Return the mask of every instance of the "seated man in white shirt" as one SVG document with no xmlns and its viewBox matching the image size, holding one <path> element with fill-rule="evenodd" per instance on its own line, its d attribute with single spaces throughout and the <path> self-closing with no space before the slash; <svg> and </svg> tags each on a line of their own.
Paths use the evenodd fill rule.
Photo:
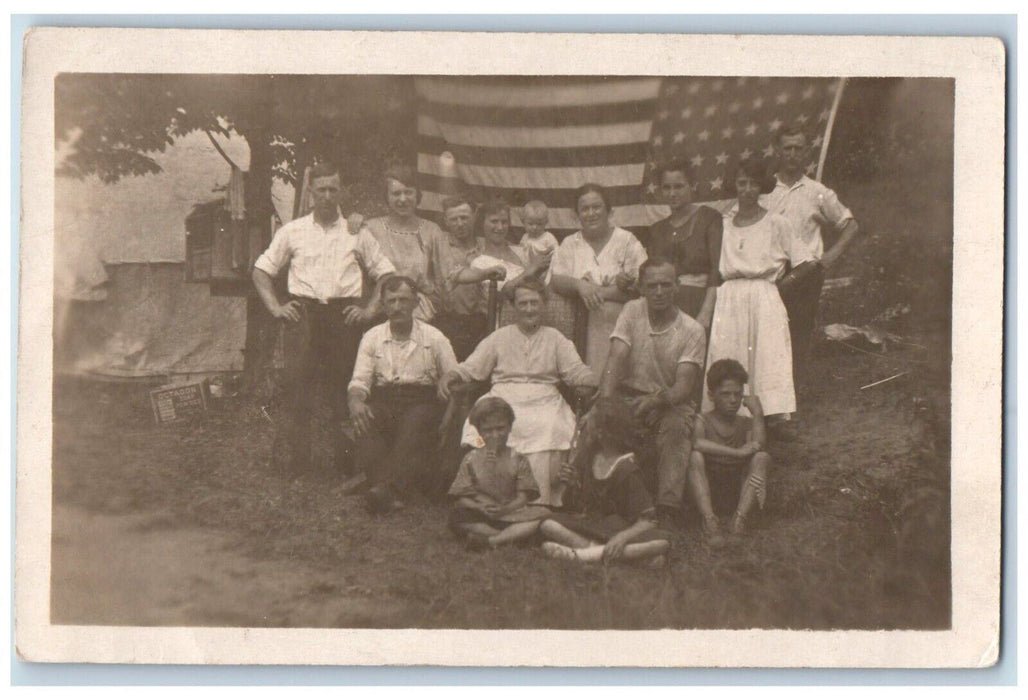
<svg viewBox="0 0 1028 700">
<path fill-rule="evenodd" d="M 299 474 L 311 468 L 310 422 L 318 387 L 327 386 L 333 415 L 334 469 L 344 475 L 354 472 L 350 457 L 352 445 L 340 429 L 346 417 L 346 390 L 363 327 L 378 313 L 374 299 L 366 308 L 361 306 L 364 291 L 363 271 L 376 281 L 396 271 L 367 228 L 351 228 L 340 214 L 341 184 L 337 168 L 324 162 L 313 167 L 310 178 L 314 202 L 314 211 L 279 228 L 268 249 L 256 261 L 252 276 L 258 293 L 268 311 L 283 323 L 286 395 L 286 444 L 290 452 L 289 466 Z M 274 278 L 288 267 L 288 297 L 283 302 L 275 288 Z M 276 439 L 276 455 L 284 444 Z"/>
<path fill-rule="evenodd" d="M 417 304 L 417 287 L 412 279 L 397 275 L 387 279 L 382 286 L 382 302 L 388 321 L 372 328 L 362 338 L 348 391 L 349 410 L 357 438 L 358 461 L 371 483 L 367 496 L 368 509 L 374 513 L 385 513 L 403 506 L 402 498 L 409 494 L 415 478 L 424 475 L 431 468 L 433 451 L 444 410 L 442 400 L 437 394 L 439 379 L 458 366 L 450 342 L 439 330 L 412 317 Z"/>
</svg>

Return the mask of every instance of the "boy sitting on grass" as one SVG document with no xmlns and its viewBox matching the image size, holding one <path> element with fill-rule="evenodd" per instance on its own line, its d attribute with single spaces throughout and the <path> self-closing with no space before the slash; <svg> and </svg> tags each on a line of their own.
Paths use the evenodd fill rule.
<svg viewBox="0 0 1028 700">
<path fill-rule="evenodd" d="M 762 408 L 758 396 L 743 396 L 744 386 L 748 380 L 748 374 L 740 363 L 732 359 L 722 359 L 711 364 L 707 376 L 708 392 L 714 406 L 713 410 L 699 415 L 695 423 L 693 449 L 690 458 L 688 478 L 696 505 L 703 519 L 703 532 L 711 544 L 719 544 L 722 540 L 719 522 L 712 505 L 709 475 L 718 479 L 733 479 L 739 494 L 738 502 L 728 529 L 733 534 L 743 534 L 746 520 L 756 503 L 762 507 L 765 499 L 765 482 L 771 459 L 765 450 L 766 434 Z M 738 416 L 741 405 L 746 406 L 753 418 Z"/>
<path fill-rule="evenodd" d="M 485 397 L 473 405 L 468 421 L 476 428 L 484 443 L 484 447 L 470 451 L 462 461 L 448 494 L 456 500 L 449 521 L 451 530 L 466 537 L 468 549 L 479 551 L 526 539 L 534 535 L 539 527 L 539 521 L 550 513 L 545 507 L 526 505 L 539 496 L 539 489 L 526 458 L 506 445 L 515 418 L 513 408 L 499 397 Z"/>
<path fill-rule="evenodd" d="M 580 485 L 575 484 L 569 495 L 578 513 L 554 513 L 541 524 L 540 531 L 546 540 L 542 547 L 550 557 L 590 562 L 636 561 L 659 567 L 666 564 L 666 554 L 670 547 L 670 534 L 658 527 L 654 503 L 640 476 L 635 456 L 626 446 L 632 443 L 628 433 L 634 424 L 630 411 L 622 401 L 602 400 L 595 406 L 599 446 L 586 455 L 584 450 L 562 476 L 562 481 L 581 481 Z"/>
</svg>

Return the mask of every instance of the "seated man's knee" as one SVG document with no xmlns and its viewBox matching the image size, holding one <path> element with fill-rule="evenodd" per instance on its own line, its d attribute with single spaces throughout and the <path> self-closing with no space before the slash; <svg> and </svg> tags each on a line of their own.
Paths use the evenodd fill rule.
<svg viewBox="0 0 1028 700">
<path fill-rule="evenodd" d="M 657 441 L 662 445 L 674 444 L 692 441 L 692 422 L 691 418 L 683 415 L 677 411 L 669 411 L 661 418 L 657 431 Z"/>
</svg>

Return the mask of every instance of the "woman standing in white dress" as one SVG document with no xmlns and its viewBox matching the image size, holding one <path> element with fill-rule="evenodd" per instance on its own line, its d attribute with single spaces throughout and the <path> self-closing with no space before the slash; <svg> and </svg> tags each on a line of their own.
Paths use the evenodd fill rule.
<svg viewBox="0 0 1028 700">
<path fill-rule="evenodd" d="M 796 409 L 792 370 L 792 353 L 787 314 L 776 285 L 783 283 L 787 264 L 794 269 L 788 276 L 791 281 L 809 268 L 803 264 L 814 259 L 813 253 L 794 232 L 790 223 L 782 216 L 769 212 L 758 204 L 759 194 L 768 188 L 769 178 L 763 161 L 745 160 L 739 165 L 734 182 L 738 200 L 737 210 L 725 217 L 719 270 L 723 281 L 718 293 L 709 344 L 707 366 L 718 360 L 731 358 L 745 366 L 750 378 L 748 393 L 759 397 L 768 418 L 769 431 L 781 440 L 793 437 L 791 429 L 782 425 Z M 712 409 L 710 397 L 704 394 L 703 411 Z"/>
<path fill-rule="evenodd" d="M 631 298 L 631 292 L 637 280 L 639 267 L 648 258 L 645 249 L 633 234 L 612 224 L 608 195 L 602 186 L 590 183 L 579 188 L 576 193 L 576 210 L 583 229 L 563 239 L 554 255 L 550 269 L 552 287 L 565 296 L 580 298 L 589 311 L 585 362 L 598 374 L 602 373 L 610 345 L 610 337 L 623 304 Z"/>
</svg>

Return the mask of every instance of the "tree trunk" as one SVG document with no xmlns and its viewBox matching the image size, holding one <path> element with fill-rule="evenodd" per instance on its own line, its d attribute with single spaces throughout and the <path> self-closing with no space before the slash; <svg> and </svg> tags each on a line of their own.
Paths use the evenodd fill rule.
<svg viewBox="0 0 1028 700">
<path fill-rule="evenodd" d="M 251 285 L 247 295 L 247 310 L 242 389 L 247 396 L 258 401 L 264 401 L 271 397 L 274 388 L 273 375 L 274 352 L 277 339 L 277 325 Z M 246 215 L 251 251 L 258 250 L 262 253 L 270 242 L 272 217 L 275 212 L 271 197 L 272 175 L 272 156 L 269 142 L 271 134 L 259 129 L 251 129 L 245 134 L 250 150 L 250 164 L 246 179 Z"/>
</svg>

